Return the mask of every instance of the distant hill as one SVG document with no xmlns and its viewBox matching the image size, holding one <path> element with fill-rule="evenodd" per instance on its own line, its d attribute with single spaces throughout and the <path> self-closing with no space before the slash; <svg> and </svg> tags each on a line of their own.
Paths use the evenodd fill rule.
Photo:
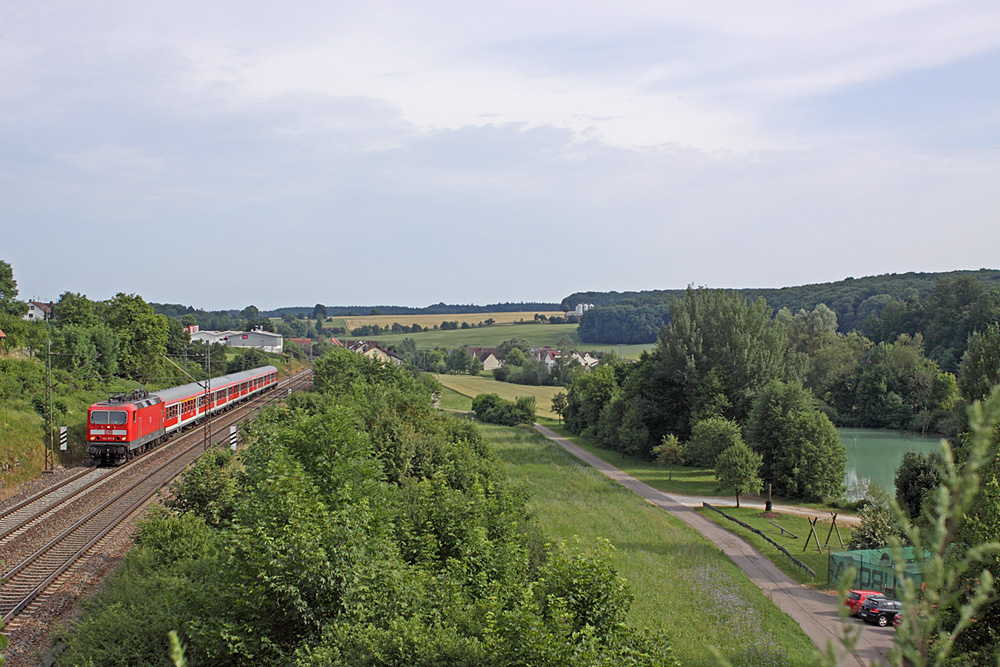
<svg viewBox="0 0 1000 667">
<path fill-rule="evenodd" d="M 772 289 L 753 288 L 735 290 L 752 302 L 762 297 L 775 311 L 785 307 L 794 312 L 803 309 L 810 311 L 822 302 L 837 313 L 839 329 L 843 332 L 858 329 L 870 315 L 879 315 L 883 306 L 890 301 L 910 301 L 927 298 L 940 280 L 970 276 L 982 282 L 990 290 L 1000 289 L 1000 270 L 982 269 L 976 271 L 957 271 L 934 273 L 914 272 L 845 279 L 841 281 Z M 685 295 L 684 289 L 625 292 L 578 292 L 564 298 L 561 305 L 573 310 L 579 302 L 593 304 L 598 307 L 588 312 L 582 320 L 579 333 L 582 341 L 606 343 L 629 342 L 653 342 L 658 325 L 666 322 L 670 302 Z"/>
</svg>

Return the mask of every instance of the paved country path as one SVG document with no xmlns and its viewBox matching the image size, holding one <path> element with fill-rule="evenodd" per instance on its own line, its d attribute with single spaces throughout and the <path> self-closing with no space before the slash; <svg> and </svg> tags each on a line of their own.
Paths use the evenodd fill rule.
<svg viewBox="0 0 1000 667">
<path fill-rule="evenodd" d="M 544 436 L 558 444 L 571 454 L 654 505 L 670 513 L 696 530 L 716 545 L 739 566 L 756 585 L 783 611 L 793 618 L 817 647 L 824 649 L 830 640 L 838 649 L 839 664 L 843 667 L 855 667 L 886 663 L 886 657 L 893 645 L 894 629 L 870 626 L 855 618 L 840 619 L 838 612 L 838 600 L 835 596 L 802 586 L 780 570 L 766 557 L 744 540 L 699 514 L 676 497 L 656 490 L 590 453 L 545 426 L 535 423 L 534 428 Z M 856 649 L 861 661 L 847 653 L 840 641 L 845 626 L 853 627 L 858 637 Z M 705 499 L 698 498 L 698 506 Z"/>
</svg>

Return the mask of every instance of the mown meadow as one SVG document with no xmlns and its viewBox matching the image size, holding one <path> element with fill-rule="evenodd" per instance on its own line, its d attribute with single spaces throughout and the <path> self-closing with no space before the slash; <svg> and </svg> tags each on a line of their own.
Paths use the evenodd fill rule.
<svg viewBox="0 0 1000 667">
<path fill-rule="evenodd" d="M 455 375 L 442 374 L 434 376 L 446 388 L 470 398 L 483 394 L 493 393 L 506 400 L 512 401 L 521 396 L 531 396 L 535 398 L 536 404 L 536 415 L 550 419 L 557 419 L 558 415 L 552 411 L 551 404 L 553 396 L 564 389 L 560 387 L 522 385 L 504 382 L 499 382 L 490 377 L 463 375 Z M 471 409 L 471 401 L 470 407 L 457 409 Z"/>
</svg>

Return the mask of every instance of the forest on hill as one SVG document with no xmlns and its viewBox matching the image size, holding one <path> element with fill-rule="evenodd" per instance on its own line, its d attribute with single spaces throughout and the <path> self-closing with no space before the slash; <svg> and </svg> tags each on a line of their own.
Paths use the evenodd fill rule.
<svg viewBox="0 0 1000 667">
<path fill-rule="evenodd" d="M 791 313 L 810 312 L 822 303 L 836 314 L 838 333 L 860 332 L 876 342 L 890 341 L 902 333 L 924 335 L 929 355 L 946 370 L 955 370 L 969 334 L 998 319 L 1000 299 L 1000 270 L 981 269 L 977 271 L 891 274 L 777 289 L 731 289 L 751 303 L 761 298 L 776 312 L 786 309 Z M 654 342 L 661 327 L 669 322 L 670 303 L 684 296 L 686 290 L 652 290 L 636 292 L 579 292 L 565 298 L 561 305 L 571 309 L 581 302 L 595 305 L 582 318 L 579 331 L 581 341 L 589 343 L 620 344 Z"/>
</svg>

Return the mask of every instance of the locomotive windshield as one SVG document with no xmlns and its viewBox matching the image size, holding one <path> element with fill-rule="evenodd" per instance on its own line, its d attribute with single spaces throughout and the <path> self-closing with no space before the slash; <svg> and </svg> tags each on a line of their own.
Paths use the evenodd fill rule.
<svg viewBox="0 0 1000 667">
<path fill-rule="evenodd" d="M 98 424 L 123 425 L 127 423 L 127 413 L 124 411 L 100 410 L 94 410 L 91 414 L 91 424 Z"/>
</svg>

